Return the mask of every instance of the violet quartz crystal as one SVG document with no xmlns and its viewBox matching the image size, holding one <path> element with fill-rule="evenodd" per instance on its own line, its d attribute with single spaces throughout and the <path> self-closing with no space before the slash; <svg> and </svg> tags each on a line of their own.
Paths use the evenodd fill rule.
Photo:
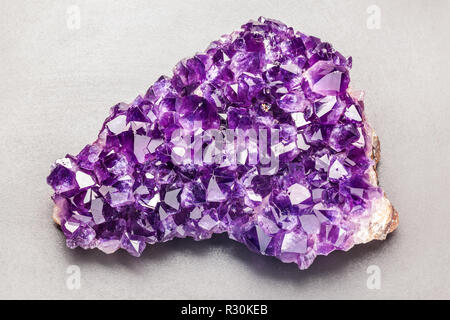
<svg viewBox="0 0 450 320">
<path fill-rule="evenodd" d="M 317 255 L 326 255 L 335 250 L 348 250 L 356 244 L 384 238 L 398 226 L 398 215 L 378 185 L 376 167 L 379 157 L 379 142 L 365 117 L 362 93 L 349 90 L 351 58 L 346 58 L 320 39 L 297 32 L 278 21 L 262 18 L 243 25 L 241 29 L 212 42 L 205 52 L 180 62 L 175 66 L 172 77 L 161 76 L 143 96 L 139 96 L 130 104 L 120 103 L 112 107 L 95 142 L 87 146 L 76 156 L 69 155 L 55 162 L 47 181 L 54 190 L 54 219 L 61 227 L 69 247 L 97 248 L 106 253 L 112 253 L 121 248 L 139 257 L 147 245 L 179 238 L 191 237 L 197 240 L 209 239 L 214 233 L 227 233 L 230 238 L 246 245 L 250 250 L 288 262 L 294 262 L 302 269 L 308 268 Z M 202 162 L 174 162 L 172 154 L 182 155 L 176 149 L 173 138 L 175 132 L 197 135 L 215 129 L 222 134 L 228 129 L 248 131 L 262 128 L 279 131 L 279 143 L 268 147 L 268 154 L 277 156 L 277 170 L 271 174 L 263 173 L 265 165 L 262 161 L 250 162 L 249 152 L 239 152 L 238 161 Z"/>
</svg>

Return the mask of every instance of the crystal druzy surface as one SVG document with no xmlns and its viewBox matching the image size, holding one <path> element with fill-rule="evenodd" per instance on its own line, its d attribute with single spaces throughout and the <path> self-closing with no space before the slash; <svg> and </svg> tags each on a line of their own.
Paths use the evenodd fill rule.
<svg viewBox="0 0 450 320">
<path fill-rule="evenodd" d="M 179 238 L 191 237 L 197 240 L 209 239 L 214 233 L 227 233 L 230 238 L 246 245 L 250 250 L 288 262 L 296 262 L 301 269 L 308 268 L 317 255 L 326 255 L 335 250 L 347 250 L 356 244 L 383 238 L 397 227 L 397 215 L 377 183 L 375 167 L 379 157 L 378 140 L 366 120 L 361 94 L 349 91 L 351 58 L 346 58 L 320 39 L 297 32 L 278 21 L 261 18 L 243 25 L 241 29 L 212 42 L 205 52 L 180 62 L 175 66 L 172 77 L 161 76 L 143 96 L 139 96 L 130 104 L 119 103 L 112 108 L 95 142 L 87 146 L 76 156 L 69 155 L 56 161 L 47 180 L 54 190 L 54 219 L 61 227 L 69 247 L 97 248 L 109 254 L 121 248 L 136 256 L 140 256 L 147 245 Z M 173 152 L 183 159 L 174 141 L 174 132 L 197 135 L 212 129 L 223 132 L 228 129 L 247 131 L 262 129 L 278 130 L 279 142 L 266 148 L 268 156 L 276 156 L 277 166 L 274 172 L 263 174 L 263 160 L 251 164 L 248 153 L 236 141 L 237 161 L 231 162 L 225 159 L 214 162 L 173 161 Z M 262 147 L 243 141 L 257 149 Z"/>
</svg>

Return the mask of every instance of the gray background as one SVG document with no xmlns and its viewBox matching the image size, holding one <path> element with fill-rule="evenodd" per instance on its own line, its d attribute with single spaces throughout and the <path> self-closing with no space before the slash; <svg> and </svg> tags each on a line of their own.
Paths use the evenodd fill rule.
<svg viewBox="0 0 450 320">
<path fill-rule="evenodd" d="M 34 1 L 0 0 L 0 122 L 0 214 L 0 298 L 7 298 L 265 298 L 269 299 L 338 298 L 450 298 L 449 251 L 450 204 L 449 99 L 449 41 L 450 1 L 285 1 L 114 1 L 108 0 Z M 400 227 L 387 241 L 357 246 L 349 252 L 336 252 L 327 257 L 319 257 L 308 271 L 299 271 L 295 266 L 249 252 L 244 246 L 219 235 L 204 243 L 186 239 L 149 247 L 139 260 L 123 252 L 108 256 L 96 251 L 70 250 L 65 247 L 64 237 L 51 221 L 51 189 L 44 183 L 51 163 L 67 153 L 76 154 L 87 144 L 94 140 L 110 106 L 120 101 L 130 102 L 137 94 L 141 94 L 162 74 L 169 74 L 177 61 L 205 49 L 209 42 L 261 15 L 278 19 L 297 29 L 331 42 L 343 54 L 353 56 L 352 87 L 366 90 L 367 113 L 382 142 L 381 184 L 400 213 Z M 81 270 L 81 289 L 69 291 L 66 285 L 68 265 L 78 265 Z M 381 268 L 382 281 L 380 290 L 368 290 L 366 270 L 371 264 Z M 368 5 L 376 4 L 381 9 L 381 28 L 375 31 L 366 27 Z M 67 27 L 67 7 L 78 4 L 81 14 L 80 29 L 72 30 Z"/>
</svg>

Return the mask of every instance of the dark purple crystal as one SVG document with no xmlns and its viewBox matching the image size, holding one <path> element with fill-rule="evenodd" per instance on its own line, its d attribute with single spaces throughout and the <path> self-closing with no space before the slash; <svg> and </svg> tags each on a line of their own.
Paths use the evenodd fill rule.
<svg viewBox="0 0 450 320">
<path fill-rule="evenodd" d="M 47 180 L 55 192 L 53 198 L 57 207 L 56 219 L 65 235 L 68 247 L 97 248 L 109 254 L 121 248 L 138 257 L 148 244 L 186 237 L 202 240 L 210 238 L 212 234 L 225 232 L 233 239 L 264 255 L 275 256 L 285 262 L 295 262 L 303 269 L 308 267 L 317 255 L 326 255 L 334 250 L 347 250 L 355 244 L 355 237 L 370 209 L 370 201 L 381 196 L 381 190 L 369 180 L 368 170 L 373 164 L 370 155 L 369 129 L 364 122 L 362 102 L 352 97 L 348 91 L 351 59 L 346 59 L 329 44 L 295 31 L 278 21 L 261 18 L 243 25 L 242 29 L 211 43 L 205 52 L 177 63 L 172 77 L 161 77 L 148 91 L 130 104 L 121 103 L 112 107 L 96 141 L 85 147 L 76 158 L 69 155 L 55 163 Z M 178 130 L 195 134 L 210 129 L 240 129 L 245 131 L 263 128 L 279 130 L 279 144 L 268 153 L 280 156 L 277 171 L 270 175 L 262 174 L 262 163 L 250 163 L 250 156 L 241 150 L 238 163 L 173 163 L 171 155 L 175 150 L 171 137 Z"/>
</svg>

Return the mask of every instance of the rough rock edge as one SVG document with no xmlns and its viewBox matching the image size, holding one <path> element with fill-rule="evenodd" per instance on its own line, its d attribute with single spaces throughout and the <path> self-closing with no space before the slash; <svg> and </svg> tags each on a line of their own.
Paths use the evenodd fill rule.
<svg viewBox="0 0 450 320">
<path fill-rule="evenodd" d="M 366 243 L 374 240 L 384 240 L 388 234 L 392 232 L 398 227 L 399 221 L 398 213 L 388 199 L 385 192 L 382 197 L 372 202 L 372 207 L 369 214 L 369 219 L 366 223 L 362 225 L 355 237 L 355 244 Z M 371 157 L 375 163 L 369 170 L 369 174 L 371 182 L 374 186 L 379 186 L 377 167 L 381 157 L 381 149 L 379 139 L 375 132 L 370 127 L 371 135 Z"/>
<path fill-rule="evenodd" d="M 66 201 L 62 199 L 59 200 L 55 198 L 54 201 L 55 203 L 53 208 L 52 217 L 55 223 L 60 226 L 61 224 L 61 219 L 64 214 L 64 209 L 66 206 Z"/>
</svg>

